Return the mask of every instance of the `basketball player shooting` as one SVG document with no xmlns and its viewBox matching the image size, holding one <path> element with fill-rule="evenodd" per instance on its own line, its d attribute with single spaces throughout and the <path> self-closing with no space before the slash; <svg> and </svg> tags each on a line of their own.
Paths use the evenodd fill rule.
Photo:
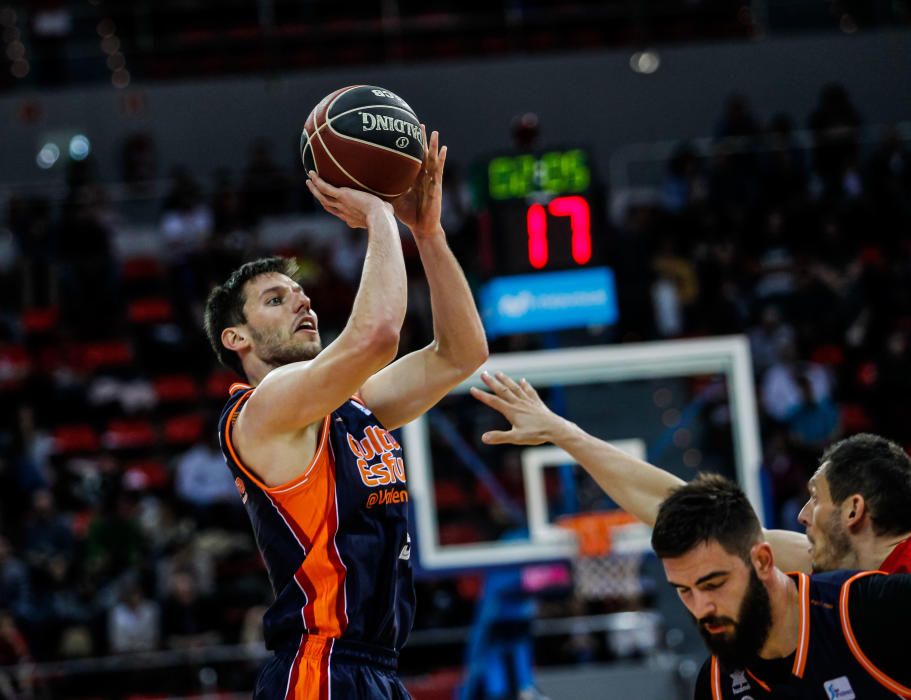
<svg viewBox="0 0 911 700">
<path fill-rule="evenodd" d="M 264 619 L 264 642 L 275 653 L 259 676 L 254 697 L 265 700 L 284 698 L 409 698 L 396 673 L 397 657 L 409 634 L 415 605 L 407 514 L 407 474 L 399 444 L 389 432 L 421 415 L 485 361 L 488 352 L 483 327 L 463 273 L 449 249 L 440 222 L 445 149 L 434 131 L 428 144 L 423 128 L 424 165 L 412 189 L 392 204 L 364 191 L 333 187 L 311 171 L 308 187 L 323 207 L 351 227 L 367 230 L 367 250 L 359 287 L 347 325 L 333 342 L 322 349 L 317 315 L 305 290 L 294 280 L 294 267 L 280 257 L 247 262 L 210 293 L 206 311 L 206 332 L 219 360 L 245 377 L 248 383 L 234 385 L 218 426 L 225 457 L 246 508 L 276 596 Z M 411 229 L 429 285 L 435 337 L 432 343 L 389 364 L 395 358 L 406 309 L 406 274 L 396 217 Z"/>
</svg>

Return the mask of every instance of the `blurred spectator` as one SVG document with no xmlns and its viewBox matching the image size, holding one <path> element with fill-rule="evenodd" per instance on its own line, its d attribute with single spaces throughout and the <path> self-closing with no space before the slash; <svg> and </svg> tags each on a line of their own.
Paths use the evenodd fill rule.
<svg viewBox="0 0 911 700">
<path fill-rule="evenodd" d="M 763 201 L 769 206 L 778 206 L 790 211 L 799 206 L 806 196 L 807 165 L 805 152 L 795 140 L 793 134 L 794 128 L 792 118 L 788 114 L 778 113 L 770 121 L 766 134 L 766 144 L 769 150 L 761 154 L 761 169 L 762 177 L 760 190 Z"/>
<path fill-rule="evenodd" d="M 447 240 L 454 254 L 469 274 L 476 269 L 478 250 L 478 224 L 476 215 L 473 209 L 470 189 L 463 175 L 462 169 L 457 162 L 447 161 L 443 189 L 441 223 L 446 233 Z"/>
<path fill-rule="evenodd" d="M 243 518 L 242 507 L 234 481 L 225 465 L 223 454 L 213 446 L 212 439 L 215 434 L 214 430 L 204 430 L 198 440 L 188 449 L 175 459 L 175 470 L 174 485 L 175 493 L 180 501 L 190 507 L 190 511 L 201 528 L 235 524 L 239 518 Z"/>
<path fill-rule="evenodd" d="M 760 132 L 759 125 L 752 113 L 752 109 L 747 98 L 743 94 L 736 93 L 729 96 L 726 100 L 722 115 L 715 129 L 715 134 L 718 139 L 722 139 L 734 137 L 756 137 Z"/>
<path fill-rule="evenodd" d="M 213 218 L 211 210 L 203 198 L 200 186 L 185 165 L 172 169 L 172 186 L 165 199 L 160 226 L 167 252 L 174 293 L 180 297 L 183 303 L 177 307 L 183 315 L 183 323 L 190 324 L 196 316 L 193 310 L 194 305 L 199 306 L 208 289 L 208 281 L 211 277 L 207 248 L 213 231 Z"/>
<path fill-rule="evenodd" d="M 797 516 L 807 497 L 806 483 L 814 468 L 797 458 L 791 450 L 787 432 L 783 429 L 775 429 L 771 434 L 764 447 L 761 470 L 768 479 L 771 492 L 772 514 L 775 520 L 767 526 L 802 531 L 802 527 L 797 520 Z"/>
<path fill-rule="evenodd" d="M 777 306 L 771 305 L 763 308 L 760 315 L 760 323 L 749 331 L 749 336 L 751 353 L 755 372 L 760 375 L 781 359 L 782 349 L 793 346 L 796 341 L 796 336 L 793 327 L 784 321 L 780 310 Z"/>
<path fill-rule="evenodd" d="M 535 618 L 536 606 L 534 599 L 523 587 L 522 567 L 514 566 L 494 569 L 485 573 L 483 590 L 479 598 L 474 624 L 468 644 L 467 677 L 459 697 L 463 699 L 506 700 L 513 698 L 532 700 L 547 700 L 534 686 L 531 622 Z"/>
<path fill-rule="evenodd" d="M 56 566 L 55 560 L 61 559 L 68 564 L 73 552 L 73 534 L 66 517 L 57 512 L 53 495 L 48 489 L 40 489 L 33 494 L 31 511 L 26 517 L 22 537 L 22 551 L 29 565 L 33 570 L 49 574 L 52 565 Z"/>
<path fill-rule="evenodd" d="M 22 307 L 49 306 L 57 303 L 57 281 L 54 273 L 54 269 L 57 253 L 56 237 L 52 224 L 51 204 L 46 198 L 34 197 L 26 198 L 14 195 L 9 199 L 8 206 L 7 223 L 15 241 L 19 262 L 21 293 L 19 300 Z"/>
<path fill-rule="evenodd" d="M 161 637 L 160 611 L 158 603 L 147 598 L 137 577 L 134 572 L 124 578 L 120 588 L 119 600 L 110 611 L 108 617 L 108 636 L 111 653 L 125 653 L 157 650 Z"/>
<path fill-rule="evenodd" d="M 510 127 L 510 132 L 513 145 L 517 151 L 533 151 L 537 144 L 540 134 L 540 121 L 538 115 L 532 112 L 526 112 L 513 117 Z"/>
<path fill-rule="evenodd" d="M 800 395 L 799 403 L 794 407 L 786 419 L 790 439 L 793 444 L 805 452 L 811 461 L 815 456 L 820 455 L 826 446 L 838 437 L 839 427 L 839 413 L 830 397 L 824 396 L 818 400 L 815 398 L 813 388 L 807 376 L 802 374 L 797 376 L 796 382 Z"/>
<path fill-rule="evenodd" d="M 875 364 L 875 387 L 871 397 L 871 407 L 879 431 L 890 438 L 905 444 L 908 440 L 907 429 L 911 421 L 911 408 L 907 399 L 911 393 L 911 352 L 906 331 L 896 330 L 888 335 L 883 349 L 877 356 Z"/>
<path fill-rule="evenodd" d="M 6 538 L 0 535 L 0 599 L 4 608 L 19 620 L 27 619 L 31 613 L 31 595 L 27 567 L 22 561 L 15 557 L 9 543 Z"/>
<path fill-rule="evenodd" d="M 679 213 L 686 207 L 704 200 L 708 192 L 708 186 L 701 171 L 700 158 L 693 148 L 687 144 L 679 145 L 668 162 L 667 173 L 662 188 L 662 203 L 667 210 L 672 213 Z"/>
<path fill-rule="evenodd" d="M 102 508 L 89 523 L 85 546 L 85 555 L 84 566 L 91 579 L 97 583 L 103 583 L 131 568 L 142 564 L 146 544 L 137 515 L 137 498 L 135 494 L 116 488 L 104 498 Z"/>
<path fill-rule="evenodd" d="M 113 232 L 102 216 L 103 194 L 98 186 L 91 184 L 74 186 L 67 199 L 57 235 L 58 245 L 61 302 L 66 317 L 74 328 L 79 328 L 86 338 L 102 336 L 115 326 L 120 307 L 116 302 L 118 298 L 118 266 L 114 256 L 112 238 Z"/>
<path fill-rule="evenodd" d="M 840 201 L 844 195 L 857 196 L 860 182 L 856 169 L 858 165 L 857 130 L 861 124 L 861 118 L 844 87 L 836 82 L 824 87 L 820 92 L 818 104 L 809 119 L 809 128 L 814 132 L 815 146 L 814 156 L 816 176 L 818 180 L 817 191 L 819 195 L 835 202 Z"/>
<path fill-rule="evenodd" d="M 265 141 L 258 141 L 252 146 L 248 163 L 245 169 L 241 191 L 243 219 L 246 226 L 255 226 L 265 216 L 276 215 L 286 213 L 290 202 L 291 182 L 289 174 L 276 163 L 272 156 L 269 143 Z"/>
<path fill-rule="evenodd" d="M 213 233 L 210 244 L 210 254 L 212 258 L 211 280 L 223 280 L 235 269 L 251 257 L 256 238 L 244 224 L 242 195 L 227 169 L 220 169 L 215 176 L 215 187 L 211 199 L 211 207 L 213 215 Z"/>
<path fill-rule="evenodd" d="M 761 396 L 762 407 L 770 417 L 779 422 L 784 422 L 800 406 L 803 396 L 798 379 L 803 378 L 808 382 L 814 401 L 821 402 L 831 397 L 831 382 L 825 368 L 817 363 L 798 361 L 797 348 L 792 342 L 781 347 L 779 353 L 779 361 L 770 366 L 762 377 Z"/>
<path fill-rule="evenodd" d="M 165 199 L 161 221 L 161 229 L 170 256 L 179 261 L 185 257 L 202 251 L 213 229 L 213 221 L 211 211 L 203 199 L 200 186 L 185 166 L 178 166 L 171 171 L 172 186 Z"/>
<path fill-rule="evenodd" d="M 0 608 L 0 697 L 4 700 L 17 700 L 24 698 L 32 697 L 32 691 L 27 664 L 30 659 L 29 648 L 25 637 L 18 628 L 12 615 L 6 610 Z"/>
<path fill-rule="evenodd" d="M 652 266 L 655 278 L 652 287 L 652 298 L 654 309 L 656 330 L 661 337 L 670 338 L 682 335 L 686 327 L 686 319 L 691 308 L 699 297 L 699 281 L 694 266 L 690 260 L 676 252 L 672 242 L 668 237 L 661 241 L 653 259 Z"/>
<path fill-rule="evenodd" d="M 166 595 L 175 575 L 182 573 L 190 575 L 193 580 L 196 591 L 202 595 L 209 595 L 215 591 L 215 561 L 210 549 L 202 545 L 199 535 L 188 534 L 175 543 L 172 554 L 161 558 L 156 574 L 156 585 L 160 597 Z"/>
<path fill-rule="evenodd" d="M 157 176 L 158 168 L 157 150 L 152 134 L 145 132 L 134 132 L 125 139 L 122 151 L 122 180 L 134 190 L 144 191 L 152 182 Z"/>
<path fill-rule="evenodd" d="M 53 440 L 46 432 L 38 427 L 35 422 L 35 411 L 30 404 L 21 404 L 17 413 L 18 423 L 16 437 L 16 447 L 18 452 L 16 464 L 17 493 L 27 501 L 31 499 L 32 494 L 35 490 L 45 488 L 51 484 L 52 474 L 50 459 L 53 448 Z"/>
<path fill-rule="evenodd" d="M 172 573 L 168 586 L 168 594 L 162 606 L 162 632 L 165 646 L 173 649 L 201 647 L 217 644 L 219 639 L 216 629 L 217 613 L 209 597 L 201 597 L 196 582 L 190 572 L 177 570 Z"/>
<path fill-rule="evenodd" d="M 711 196 L 716 206 L 725 210 L 728 215 L 735 215 L 748 210 L 753 206 L 758 193 L 759 175 L 753 150 L 757 138 L 761 131 L 746 97 L 740 94 L 732 94 L 726 101 L 723 112 L 715 131 L 718 142 L 713 146 L 710 182 Z"/>
</svg>

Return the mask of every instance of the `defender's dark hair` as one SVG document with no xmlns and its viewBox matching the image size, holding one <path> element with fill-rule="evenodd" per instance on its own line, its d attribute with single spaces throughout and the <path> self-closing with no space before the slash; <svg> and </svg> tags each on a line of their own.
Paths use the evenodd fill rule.
<svg viewBox="0 0 911 700">
<path fill-rule="evenodd" d="M 276 256 L 258 259 L 244 264 L 233 272 L 223 284 L 213 288 L 207 299 L 204 321 L 205 331 L 212 347 L 221 364 L 236 372 L 242 377 L 246 377 L 239 356 L 235 352 L 224 347 L 221 341 L 221 333 L 225 328 L 245 323 L 246 319 L 243 309 L 246 299 L 243 286 L 249 281 L 261 275 L 271 273 L 282 273 L 295 280 L 298 270 L 297 264 L 292 260 Z"/>
<path fill-rule="evenodd" d="M 833 503 L 837 505 L 853 494 L 860 494 L 864 498 L 869 509 L 874 530 L 879 535 L 905 534 L 911 531 L 911 459 L 900 445 L 877 435 L 861 433 L 842 440 L 829 447 L 821 457 L 820 464 L 826 465 L 823 473 L 828 483 Z"/>
<path fill-rule="evenodd" d="M 703 542 L 717 541 L 728 553 L 739 556 L 745 561 L 749 561 L 751 547 L 762 540 L 762 529 L 755 511 L 743 492 L 736 484 L 717 474 L 702 474 L 692 481 L 675 490 L 661 503 L 651 541 L 653 549 L 660 558 L 672 558 L 682 556 Z"/>
</svg>

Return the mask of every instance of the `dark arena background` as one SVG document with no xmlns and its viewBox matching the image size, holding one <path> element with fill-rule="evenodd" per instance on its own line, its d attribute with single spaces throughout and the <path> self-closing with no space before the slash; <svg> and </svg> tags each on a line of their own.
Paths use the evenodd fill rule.
<svg viewBox="0 0 911 700">
<path fill-rule="evenodd" d="M 377 85 L 401 95 L 448 147 L 442 222 L 482 310 L 492 364 L 529 376 L 555 411 L 686 479 L 703 469 L 737 477 L 769 526 L 796 530 L 807 483 L 826 444 L 857 432 L 874 431 L 911 448 L 911 4 L 906 0 L 505 0 L 501 2 L 268 0 L 0 0 L 0 628 L 0 699 L 248 698 L 265 659 L 260 619 L 273 596 L 243 508 L 216 441 L 215 423 L 235 375 L 217 365 L 201 327 L 206 292 L 243 261 L 271 253 L 296 258 L 328 343 L 346 323 L 363 263 L 365 237 L 324 213 L 306 188 L 298 147 L 303 122 L 319 98 L 347 84 Z M 504 427 L 500 417 L 466 396 L 462 388 L 401 434 L 412 501 L 418 605 L 413 633 L 400 658 L 400 674 L 415 700 L 687 698 L 704 655 L 702 643 L 639 530 L 579 470 L 555 453 L 482 445 L 480 433 Z M 432 339 L 429 299 L 415 245 L 402 233 L 411 286 L 400 353 Z"/>
</svg>

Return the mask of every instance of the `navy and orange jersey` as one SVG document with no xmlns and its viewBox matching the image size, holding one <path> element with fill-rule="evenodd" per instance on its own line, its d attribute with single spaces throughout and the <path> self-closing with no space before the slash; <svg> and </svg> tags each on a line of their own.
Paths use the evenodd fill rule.
<svg viewBox="0 0 911 700">
<path fill-rule="evenodd" d="M 743 700 L 765 698 L 803 698 L 823 700 L 866 700 L 911 698 L 911 671 L 907 662 L 907 623 L 911 617 L 911 576 L 889 576 L 879 572 L 836 571 L 817 575 L 791 574 L 798 584 L 800 620 L 798 644 L 794 653 L 785 659 L 758 660 L 748 668 L 726 669 L 714 655 L 706 662 L 697 681 L 695 697 L 700 700 Z M 877 654 L 872 648 L 875 639 Z"/>
<path fill-rule="evenodd" d="M 401 447 L 366 406 L 353 397 L 323 419 L 316 451 L 309 464 L 301 464 L 301 475 L 289 483 L 269 488 L 239 457 L 232 442 L 231 429 L 253 389 L 247 385 L 234 384 L 219 423 L 219 440 L 249 517 L 276 598 L 264 617 L 264 635 L 267 648 L 280 649 L 301 644 L 302 635 L 346 641 L 396 653 L 403 645 L 411 629 L 415 600 L 408 528 L 406 477 Z"/>
<path fill-rule="evenodd" d="M 902 573 L 911 574 L 911 537 L 904 540 L 897 545 L 879 567 L 880 570 L 889 574 Z"/>
</svg>

